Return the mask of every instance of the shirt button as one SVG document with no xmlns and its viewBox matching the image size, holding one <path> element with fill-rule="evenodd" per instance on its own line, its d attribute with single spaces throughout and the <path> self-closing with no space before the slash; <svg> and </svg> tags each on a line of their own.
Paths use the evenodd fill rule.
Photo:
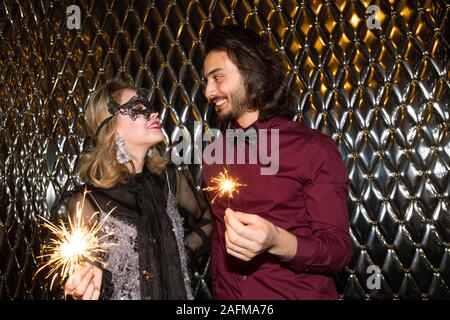
<svg viewBox="0 0 450 320">
<path fill-rule="evenodd" d="M 145 281 L 149 280 L 150 276 L 151 277 L 150 273 L 146 270 L 144 270 L 143 273 L 143 277 Z"/>
</svg>

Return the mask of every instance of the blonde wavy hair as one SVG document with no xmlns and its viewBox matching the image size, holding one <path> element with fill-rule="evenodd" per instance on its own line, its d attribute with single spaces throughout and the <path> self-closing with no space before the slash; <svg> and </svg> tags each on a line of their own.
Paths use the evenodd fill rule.
<svg viewBox="0 0 450 320">
<path fill-rule="evenodd" d="M 135 174 L 135 170 L 131 161 L 132 171 L 124 164 L 119 164 L 116 157 L 116 146 L 115 141 L 118 122 L 117 117 L 114 117 L 106 123 L 100 131 L 97 137 L 95 137 L 96 131 L 101 122 L 112 114 L 108 113 L 107 104 L 110 97 L 118 101 L 121 91 L 125 89 L 137 90 L 123 81 L 113 80 L 95 91 L 90 98 L 85 113 L 85 118 L 89 137 L 93 143 L 85 150 L 81 156 L 79 167 L 79 172 L 81 180 L 96 187 L 107 189 L 129 182 Z M 151 158 L 147 157 L 145 163 L 147 168 L 152 172 L 159 174 L 163 172 L 168 162 L 168 157 L 155 147 L 154 155 Z"/>
</svg>

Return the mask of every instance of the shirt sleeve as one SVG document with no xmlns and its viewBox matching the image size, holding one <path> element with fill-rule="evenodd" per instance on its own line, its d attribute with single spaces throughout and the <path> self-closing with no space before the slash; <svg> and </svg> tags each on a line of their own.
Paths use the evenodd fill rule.
<svg viewBox="0 0 450 320">
<path fill-rule="evenodd" d="M 303 188 L 305 205 L 309 220 L 311 231 L 310 236 L 297 236 L 297 251 L 295 256 L 290 260 L 286 262 L 290 267 L 299 272 L 336 272 L 342 270 L 351 259 L 351 241 L 349 231 L 349 223 L 347 203 L 348 196 L 349 180 L 347 171 L 333 140 L 323 135 L 320 135 L 311 139 L 305 147 L 305 151 L 302 155 L 302 161 L 306 164 L 303 168 L 308 171 L 305 175 L 306 179 Z"/>
<path fill-rule="evenodd" d="M 185 241 L 186 245 L 196 256 L 198 255 L 209 254 L 209 246 L 210 242 L 209 238 L 212 231 L 212 222 L 210 209 L 201 190 L 195 190 L 191 186 L 185 172 L 182 170 L 176 170 L 177 184 L 176 188 L 178 205 L 189 214 L 184 216 L 189 220 L 188 224 L 190 228 L 190 232 L 186 234 Z"/>
<path fill-rule="evenodd" d="M 80 191 L 74 191 L 66 198 L 61 203 L 61 209 L 65 211 L 68 220 L 70 218 L 72 223 L 75 223 L 76 219 L 82 219 L 82 223 L 89 228 L 96 222 L 99 223 L 99 208 L 94 207 L 91 196 Z M 105 269 L 104 266 L 99 263 L 95 263 L 99 268 L 103 269 L 102 277 L 101 294 L 99 298 L 101 300 L 107 300 L 111 298 L 114 290 L 114 286 L 111 272 Z M 63 284 L 55 288 L 54 296 L 58 299 L 66 299 L 64 293 Z M 64 283 L 68 279 L 63 279 Z M 80 215 L 76 216 L 79 211 Z M 50 239 L 53 235 L 49 235 Z"/>
<path fill-rule="evenodd" d="M 77 211 L 78 209 L 81 215 L 81 218 L 84 224 L 90 226 L 94 223 L 94 219 L 98 219 L 98 215 L 97 211 L 91 203 L 89 197 L 81 192 L 74 193 L 65 200 L 66 211 L 72 220 L 76 219 Z"/>
</svg>

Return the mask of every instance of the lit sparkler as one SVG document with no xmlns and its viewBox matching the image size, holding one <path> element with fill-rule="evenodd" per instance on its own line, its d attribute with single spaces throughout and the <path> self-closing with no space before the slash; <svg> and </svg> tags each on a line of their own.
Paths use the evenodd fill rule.
<svg viewBox="0 0 450 320">
<path fill-rule="evenodd" d="M 232 177 L 228 175 L 228 172 L 225 168 L 224 171 L 220 173 L 217 177 L 212 178 L 211 181 L 212 186 L 204 188 L 203 191 L 215 192 L 213 198 L 211 202 L 213 203 L 217 197 L 222 198 L 227 196 L 228 200 L 232 198 L 235 193 L 238 194 L 239 192 L 238 188 L 247 185 L 239 183 L 237 179 Z"/>
<path fill-rule="evenodd" d="M 50 290 L 58 277 L 62 280 L 71 275 L 83 262 L 104 264 L 100 258 L 100 254 L 113 244 L 102 241 L 107 237 L 113 234 L 113 231 L 99 233 L 106 220 L 114 209 L 109 212 L 99 221 L 96 217 L 99 212 L 95 212 L 90 219 L 91 224 L 86 224 L 83 220 L 82 213 L 87 191 L 85 190 L 83 196 L 82 203 L 77 202 L 76 211 L 76 216 L 72 219 L 68 213 L 68 226 L 60 219 L 58 225 L 54 224 L 45 218 L 39 217 L 45 221 L 43 226 L 52 232 L 52 236 L 47 245 L 43 246 L 43 254 L 37 258 L 48 258 L 46 262 L 37 270 L 36 274 L 48 267 L 49 269 L 45 278 L 47 279 L 52 276 Z"/>
</svg>

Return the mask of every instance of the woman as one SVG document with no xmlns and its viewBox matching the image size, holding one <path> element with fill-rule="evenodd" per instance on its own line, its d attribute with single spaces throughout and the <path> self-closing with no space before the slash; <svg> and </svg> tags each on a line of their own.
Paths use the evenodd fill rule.
<svg viewBox="0 0 450 320">
<path fill-rule="evenodd" d="M 86 112 L 87 127 L 93 144 L 81 158 L 79 177 L 84 181 L 89 192 L 83 207 L 83 221 L 89 221 L 93 218 L 100 219 L 112 209 L 112 213 L 106 220 L 103 232 L 114 231 L 106 240 L 114 244 L 108 248 L 107 253 L 100 257 L 104 266 L 86 264 L 71 275 L 64 284 L 64 293 L 78 299 L 193 299 L 192 295 L 187 265 L 186 244 L 190 250 L 195 251 L 207 243 L 212 226 L 209 222 L 210 213 L 206 203 L 200 195 L 193 192 L 183 174 L 174 168 L 157 148 L 158 144 L 163 141 L 158 115 L 145 96 L 135 89 L 119 81 L 111 81 L 91 95 Z M 199 228 L 184 239 L 182 220 L 179 214 L 177 204 L 200 221 Z M 74 213 L 77 202 L 83 201 L 83 194 L 81 189 L 70 197 L 67 204 L 70 213 Z M 93 214 L 101 211 L 100 215 Z"/>
</svg>

